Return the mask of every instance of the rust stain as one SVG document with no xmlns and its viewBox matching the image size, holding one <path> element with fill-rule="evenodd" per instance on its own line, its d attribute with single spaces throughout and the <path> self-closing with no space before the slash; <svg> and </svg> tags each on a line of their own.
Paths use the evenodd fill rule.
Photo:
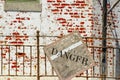
<svg viewBox="0 0 120 80">
<path fill-rule="evenodd" d="M 14 54 L 16 55 L 16 56 L 20 58 L 21 57 L 23 57 L 27 54 L 22 52 L 18 52 Z"/>
<path fill-rule="evenodd" d="M 58 37 L 58 38 L 62 38 L 64 35 L 61 33 Z"/>
<path fill-rule="evenodd" d="M 12 65 L 11 68 L 19 68 L 21 66 Z"/>
<path fill-rule="evenodd" d="M 12 80 L 9 78 L 7 78 L 7 80 Z"/>
<path fill-rule="evenodd" d="M 6 53 L 0 53 L 2 54 L 2 58 L 6 58 Z"/>
</svg>

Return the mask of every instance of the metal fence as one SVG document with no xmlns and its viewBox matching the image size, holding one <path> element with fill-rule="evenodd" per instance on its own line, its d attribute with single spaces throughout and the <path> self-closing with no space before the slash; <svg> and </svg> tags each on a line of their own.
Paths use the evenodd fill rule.
<svg viewBox="0 0 120 80">
<path fill-rule="evenodd" d="M 13 76 L 11 75 L 16 76 L 25 76 L 27 75 L 32 76 L 33 73 L 32 68 L 33 66 L 32 65 L 33 61 L 31 60 L 36 59 L 37 62 L 37 58 L 34 57 L 34 59 L 32 55 L 33 55 L 33 53 L 32 49 L 36 46 L 24 45 L 0 45 L 1 50 L 0 54 L 1 52 L 1 56 L 0 58 L 1 58 L 0 62 L 1 68 L 0 66 L 1 70 L 0 71 L 0 75 L 7 76 Z M 29 67 L 27 67 L 27 70 L 31 71 L 27 74 L 25 73 L 25 69 L 26 65 L 29 65 Z M 6 49 L 7 47 L 9 51 L 8 53 L 4 53 L 4 48 Z M 17 72 L 19 72 L 18 67 L 19 69 L 21 65 L 22 66 L 22 70 L 21 71 L 23 72 L 19 73 Z M 6 65 L 7 69 L 7 71 L 3 69 Z M 18 48 L 21 48 L 22 51 L 18 51 Z M 13 51 L 10 49 L 14 49 L 15 52 L 11 52 Z M 29 52 L 26 56 L 25 52 L 26 54 L 26 49 L 28 53 Z M 14 71 L 14 72 L 11 71 L 11 67 Z"/>
<path fill-rule="evenodd" d="M 34 41 L 33 43 L 35 44 L 24 44 L 20 44 L 23 42 L 15 42 L 15 40 L 13 44 L 7 43 L 10 41 L 6 42 L 8 41 L 1 41 L 4 43 L 0 44 L 0 76 L 9 76 L 24 77 L 35 77 L 39 78 L 39 67 L 38 69 L 39 65 L 39 56 L 38 58 L 39 54 L 39 36 L 35 35 L 37 36 L 33 36 L 30 38 L 35 38 L 31 41 L 35 40 Z M 17 37 L 19 39 L 21 37 L 26 37 L 24 36 L 20 36 L 18 35 L 14 36 L 10 36 L 9 34 L 9 37 Z M 2 39 L 6 38 L 6 36 L 1 36 L 0 38 Z M 39 32 L 36 33 L 39 34 Z M 35 43 L 37 43 L 36 45 Z"/>
<path fill-rule="evenodd" d="M 37 44 L 33 45 L 10 45 L 4 44 L 6 45 L 0 45 L 0 76 L 17 76 L 28 77 L 36 77 L 37 79 L 38 80 L 42 80 L 44 77 L 44 80 L 45 80 L 46 77 L 55 78 L 59 79 L 58 78 L 57 74 L 54 71 L 54 69 L 50 64 L 47 58 L 45 52 L 44 54 L 43 48 L 45 45 L 40 43 L 41 38 L 45 37 L 48 38 L 61 38 L 57 36 L 40 36 L 38 31 L 36 36 L 33 36 L 37 39 L 35 40 Z M 75 78 L 78 78 L 78 80 L 100 80 L 102 78 L 101 73 L 101 68 L 102 48 L 101 46 L 94 45 L 94 41 L 96 40 L 101 41 L 102 39 L 102 38 L 84 37 L 83 38 L 83 39 L 86 44 L 86 45 L 91 53 L 97 65 L 76 76 Z M 109 46 L 108 48 L 107 46 L 107 55 L 106 60 L 107 58 L 107 69 L 106 80 L 120 80 L 120 78 L 116 77 L 117 74 L 120 74 L 118 73 L 116 68 L 120 68 L 116 66 L 117 62 L 117 58 L 119 53 L 116 51 L 120 49 L 120 48 L 116 47 Z M 116 39 L 109 38 L 106 40 L 114 40 Z"/>
</svg>

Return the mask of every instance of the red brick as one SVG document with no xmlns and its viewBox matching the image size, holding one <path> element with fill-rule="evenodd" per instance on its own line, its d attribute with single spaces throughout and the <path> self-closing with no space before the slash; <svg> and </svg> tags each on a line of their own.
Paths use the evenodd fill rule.
<svg viewBox="0 0 120 80">
<path fill-rule="evenodd" d="M 56 20 L 67 20 L 64 18 L 59 18 Z"/>
<path fill-rule="evenodd" d="M 69 13 L 67 12 L 63 13 L 66 15 Z"/>
<path fill-rule="evenodd" d="M 79 30 L 80 34 L 81 33 L 83 32 Z"/>
<path fill-rule="evenodd" d="M 71 4 L 66 4 L 64 3 L 60 5 L 63 7 L 65 7 L 70 5 Z"/>
<path fill-rule="evenodd" d="M 4 53 L 2 53 L 2 58 L 6 58 L 6 54 Z"/>
<path fill-rule="evenodd" d="M 19 68 L 21 66 L 12 65 L 11 68 Z"/>
<path fill-rule="evenodd" d="M 66 19 L 62 18 L 58 18 L 57 20 L 63 25 L 61 26 L 65 26 L 66 24 Z"/>
<path fill-rule="evenodd" d="M 57 0 L 57 2 L 62 2 L 64 0 Z"/>
<path fill-rule="evenodd" d="M 94 24 L 93 20 L 92 22 L 91 20 L 91 24 Z"/>
<path fill-rule="evenodd" d="M 20 18 L 20 20 L 25 20 L 25 16 L 24 18 Z"/>
<path fill-rule="evenodd" d="M 47 2 L 55 2 L 55 0 L 47 0 Z"/>
<path fill-rule="evenodd" d="M 80 28 L 81 31 L 87 30 L 84 28 Z"/>
<path fill-rule="evenodd" d="M 80 24 L 84 24 L 84 22 L 80 22 Z"/>
<path fill-rule="evenodd" d="M 76 3 L 85 3 L 85 1 L 81 1 L 77 0 Z"/>
<path fill-rule="evenodd" d="M 72 27 L 74 25 L 72 24 L 67 24 L 68 27 Z"/>
<path fill-rule="evenodd" d="M 21 57 L 25 56 L 25 53 L 23 53 L 19 52 L 15 54 L 17 57 Z"/>
<path fill-rule="evenodd" d="M 71 12 L 68 14 L 72 15 L 75 13 Z"/>
<path fill-rule="evenodd" d="M 78 26 L 77 28 L 76 26 L 75 30 L 79 30 Z"/>
<path fill-rule="evenodd" d="M 0 20 L 2 18 L 1 14 L 0 16 Z"/>
<path fill-rule="evenodd" d="M 17 42 L 16 41 L 12 41 L 12 42 L 9 43 L 11 44 L 17 44 Z"/>
<path fill-rule="evenodd" d="M 16 17 L 17 21 L 18 20 L 22 19 L 20 17 Z"/>
<path fill-rule="evenodd" d="M 15 36 L 20 34 L 18 32 L 15 32 L 11 33 Z"/>
<path fill-rule="evenodd" d="M 93 16 L 93 14 L 92 13 L 88 13 L 89 16 Z"/>
<path fill-rule="evenodd" d="M 28 18 L 27 16 L 27 20 L 30 20 L 29 16 Z"/>
<path fill-rule="evenodd" d="M 86 34 L 83 35 L 84 37 L 88 35 Z"/>
<path fill-rule="evenodd" d="M 60 3 L 54 3 L 56 4 L 52 4 L 52 5 L 57 7 L 60 6 Z"/>
<path fill-rule="evenodd" d="M 70 17 L 75 18 L 80 18 L 80 16 L 78 15 L 73 15 Z"/>
<path fill-rule="evenodd" d="M 17 21 L 15 20 L 12 22 L 17 23 Z"/>
<path fill-rule="evenodd" d="M 85 12 L 90 12 L 90 10 L 85 10 Z"/>
<path fill-rule="evenodd" d="M 72 32 L 72 30 L 68 30 L 68 32 Z"/>
<path fill-rule="evenodd" d="M 55 13 L 59 13 L 61 11 L 58 9 L 52 9 L 52 12 Z"/>
<path fill-rule="evenodd" d="M 72 6 L 80 6 L 80 4 L 76 3 L 72 4 L 70 5 Z"/>
<path fill-rule="evenodd" d="M 13 66 L 14 65 L 18 63 L 15 61 L 12 62 Z"/>
<path fill-rule="evenodd" d="M 56 8 L 60 9 L 65 7 L 61 5 L 60 6 L 56 6 Z"/>
<path fill-rule="evenodd" d="M 66 23 L 66 21 L 62 21 L 59 23 L 64 24 Z"/>
<path fill-rule="evenodd" d="M 72 7 L 70 6 L 67 7 L 70 9 L 72 9 Z"/>
<path fill-rule="evenodd" d="M 81 18 L 87 18 L 85 16 L 81 16 Z"/>
<path fill-rule="evenodd" d="M 6 36 L 5 40 L 11 40 L 13 38 L 10 36 Z"/>
<path fill-rule="evenodd" d="M 86 31 L 82 31 L 82 33 L 86 33 Z"/>
<path fill-rule="evenodd" d="M 94 8 L 92 7 L 87 8 L 90 10 L 94 10 Z"/>
<path fill-rule="evenodd" d="M 93 19 L 88 19 L 88 21 L 93 21 Z"/>
<path fill-rule="evenodd" d="M 88 6 L 88 4 L 81 4 L 81 6 L 82 6 L 85 7 L 83 6 Z"/>
<path fill-rule="evenodd" d="M 19 19 L 18 23 L 22 23 L 21 19 L 20 21 Z"/>
<path fill-rule="evenodd" d="M 25 43 L 21 41 L 20 41 L 16 43 L 19 45 L 21 45 Z"/>
</svg>

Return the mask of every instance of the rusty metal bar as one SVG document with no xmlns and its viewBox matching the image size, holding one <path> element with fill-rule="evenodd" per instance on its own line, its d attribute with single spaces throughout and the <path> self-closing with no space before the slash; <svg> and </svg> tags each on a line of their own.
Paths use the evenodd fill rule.
<svg viewBox="0 0 120 80">
<path fill-rule="evenodd" d="M 89 45 L 86 47 L 91 48 L 109 48 L 120 49 L 120 47 L 108 46 L 104 47 L 100 46 L 89 46 Z M 5 45 L 7 46 L 29 46 L 27 47 L 32 46 L 30 45 Z M 40 45 L 38 46 L 44 47 L 46 45 Z M 32 45 L 33 46 L 31 47 L 35 47 L 35 45 Z M 0 45 L 0 46 L 4 46 L 4 45 Z"/>
<path fill-rule="evenodd" d="M 32 73 L 32 46 L 30 46 L 30 77 Z"/>
<path fill-rule="evenodd" d="M 52 66 L 52 75 L 54 75 L 54 68 Z"/>
<path fill-rule="evenodd" d="M 44 75 L 40 75 L 40 77 L 59 77 L 56 75 L 46 75 L 48 76 Z M 99 79 L 103 77 L 99 76 L 88 76 L 88 78 L 98 78 Z M 119 79 L 120 79 L 120 78 L 112 77 L 107 77 L 106 75 L 106 78 L 113 80 L 111 79 L 116 79 L 114 80 Z M 75 76 L 78 78 L 79 77 L 86 78 L 86 76 Z"/>
<path fill-rule="evenodd" d="M 88 80 L 88 70 L 86 70 L 86 80 Z M 86 46 L 88 46 L 87 43 L 88 43 L 87 40 L 89 39 L 85 38 L 85 40 L 86 44 L 85 42 Z"/>
<path fill-rule="evenodd" d="M 17 75 L 16 77 L 36 77 L 36 75 L 30 75 L 32 76 L 28 75 Z M 56 75 L 46 75 L 48 76 L 44 75 L 40 75 L 40 77 L 59 77 Z M 105 77 L 108 79 L 112 80 L 116 80 L 116 79 L 120 80 L 120 78 L 112 77 Z M 102 77 L 99 76 L 88 76 L 88 78 L 94 78 L 98 78 L 98 80 Z M 5 77 L 3 76 L 8 77 L 6 76 L 10 77 L 14 77 L 16 76 L 14 75 L 9 75 L 11 76 L 7 75 L 0 75 L 1 78 L 1 76 Z M 78 78 L 79 77 L 86 78 L 86 76 L 75 76 Z M 91 80 L 92 79 L 90 79 L 90 80 Z"/>
<path fill-rule="evenodd" d="M 0 46 L 5 46 L 3 45 L 8 46 L 27 46 L 25 47 L 29 46 L 28 47 L 32 46 L 36 47 L 35 43 L 33 46 L 33 44 L 29 44 L 28 45 L 26 44 L 24 45 L 20 44 L 22 45 L 14 44 L 0 44 Z"/>
<path fill-rule="evenodd" d="M 16 76 L 17 74 L 17 65 L 18 67 L 17 62 L 17 44 L 16 47 Z"/>
<path fill-rule="evenodd" d="M 37 80 L 40 80 L 39 75 L 40 77 L 40 75 L 39 71 L 40 73 L 39 69 L 40 71 L 39 67 L 40 69 L 39 64 L 40 60 L 39 59 L 39 35 L 40 37 L 39 33 L 41 32 L 37 31 Z"/>
<path fill-rule="evenodd" d="M 108 75 L 108 66 L 109 68 L 108 63 L 108 57 L 107 59 L 108 55 L 108 49 L 107 47 L 106 58 L 106 78 Z"/>
<path fill-rule="evenodd" d="M 3 73 L 3 68 L 2 70 L 3 64 L 3 55 L 2 57 L 3 51 L 3 46 L 1 46 L 1 76 Z"/>
<path fill-rule="evenodd" d="M 88 78 L 88 70 L 86 70 L 86 80 L 88 80 L 89 76 Z"/>
<path fill-rule="evenodd" d="M 25 76 L 25 69 L 24 66 L 25 68 L 24 62 L 25 64 L 25 58 L 23 54 L 23 76 L 24 74 Z M 23 46 L 23 53 L 25 52 L 25 46 Z"/>
<path fill-rule="evenodd" d="M 46 54 L 45 52 L 45 75 L 47 75 L 47 61 L 46 58 L 47 60 Z"/>
<path fill-rule="evenodd" d="M 98 37 L 92 36 L 94 37 L 82 37 L 84 40 L 84 38 L 93 39 L 100 39 L 101 40 L 105 38 L 101 37 Z M 42 35 L 38 37 L 54 37 L 59 38 L 59 36 L 50 36 L 46 35 Z M 118 38 L 106 37 L 106 39 L 116 40 L 120 40 L 120 38 Z M 9 36 L 12 37 L 25 37 L 23 36 Z M 1 37 L 6 37 L 8 35 L 5 35 Z M 30 36 L 29 34 L 29 37 L 37 37 L 35 36 Z M 29 44 L 29 46 L 30 46 L 30 45 Z"/>
<path fill-rule="evenodd" d="M 10 75 L 10 49 L 11 49 L 9 45 L 9 57 L 8 68 L 8 75 Z"/>
<path fill-rule="evenodd" d="M 120 47 L 108 46 L 104 47 L 100 46 L 89 46 L 89 45 L 86 47 L 91 48 L 109 48 L 120 49 Z M 32 46 L 30 45 L 5 45 L 7 46 L 29 46 L 27 47 Z M 38 46 L 44 47 L 46 45 L 40 45 Z M 33 46 L 31 47 L 35 47 L 35 45 L 32 45 Z M 0 46 L 4 46 L 4 45 L 0 45 Z"/>
<path fill-rule="evenodd" d="M 113 68 L 112 73 L 113 71 L 113 78 L 114 76 L 114 70 L 115 72 L 114 67 L 115 69 L 114 64 L 114 59 L 115 61 L 114 52 L 114 48 L 112 49 L 113 53 L 113 61 L 112 59 L 113 63 Z"/>
<path fill-rule="evenodd" d="M 30 75 L 32 76 L 28 75 L 17 75 L 16 77 L 36 77 L 36 75 Z M 16 76 L 14 75 L 0 75 L 0 77 L 14 77 Z"/>
<path fill-rule="evenodd" d="M 95 60 L 95 57 L 94 48 L 92 48 L 93 50 L 93 60 Z M 93 66 L 93 76 L 96 74 L 94 73 L 95 71 L 95 66 Z"/>
<path fill-rule="evenodd" d="M 103 76 L 102 75 L 102 69 L 101 71 L 102 67 L 101 63 L 102 65 L 101 59 L 102 61 L 102 54 L 99 53 L 98 59 L 99 57 L 99 64 L 100 62 L 99 67 L 99 72 L 101 79 L 99 80 L 102 80 Z M 99 50 L 103 48 L 98 48 Z"/>
</svg>

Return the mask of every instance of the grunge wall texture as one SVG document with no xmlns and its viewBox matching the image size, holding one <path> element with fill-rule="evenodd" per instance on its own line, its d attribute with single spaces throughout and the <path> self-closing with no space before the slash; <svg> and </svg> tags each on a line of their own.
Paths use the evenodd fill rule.
<svg viewBox="0 0 120 80">
<path fill-rule="evenodd" d="M 25 45 L 27 44 L 36 45 L 36 39 L 32 36 L 36 36 L 36 30 L 40 30 L 40 35 L 51 36 L 59 36 L 57 37 L 41 37 L 40 39 L 40 43 L 41 45 L 45 45 L 50 43 L 63 36 L 75 30 L 79 31 L 83 37 L 102 37 L 102 0 L 42 0 L 42 12 L 11 12 L 5 12 L 4 9 L 3 4 L 4 6 L 4 0 L 1 0 L 0 3 L 0 44 L 11 44 L 9 45 L 16 44 Z M 120 2 L 113 10 L 112 15 L 113 19 L 111 18 L 111 14 L 108 15 L 108 19 L 111 24 L 111 25 L 108 29 L 107 37 L 110 38 L 114 38 L 113 33 L 115 36 L 115 32 L 117 33 L 117 37 L 120 38 L 119 32 L 120 30 L 120 26 L 119 28 L 120 22 Z M 119 68 L 119 50 L 114 50 L 111 48 L 107 50 L 107 58 L 108 64 L 107 62 L 108 68 L 108 75 L 109 77 L 117 75 L 116 73 L 120 73 Z M 95 76 L 100 76 L 100 71 L 99 67 L 100 67 L 99 61 L 101 57 L 101 48 L 98 48 L 93 50 L 89 49 L 91 53 L 92 52 L 94 51 L 95 55 L 95 61 L 99 64 L 95 66 Z M 40 47 L 40 60 L 41 58 L 40 64 L 41 68 L 40 69 L 40 74 L 43 75 L 45 74 L 44 69 L 45 71 L 45 56 L 43 51 L 43 47 Z M 99 47 L 102 46 L 101 41 L 103 40 L 99 39 L 88 39 L 87 44 L 90 46 L 95 46 Z M 0 49 L 4 49 L 4 59 L 4 67 L 2 67 L 4 71 L 4 74 L 6 74 L 8 67 L 7 69 L 6 63 L 8 63 L 7 59 L 8 51 L 9 53 L 9 49 L 8 47 L 5 47 Z M 115 40 L 111 39 L 107 39 L 107 46 L 114 47 L 119 46 L 119 45 Z M 47 74 L 51 74 L 51 66 L 48 60 L 47 61 Z M 114 3 L 118 0 L 108 0 L 108 10 Z M 17 78 L 9 77 L 0 77 L 3 80 L 3 78 L 6 80 L 14 80 Z M 11 70 L 14 75 L 14 67 L 12 67 L 12 65 L 14 61 L 15 60 L 11 61 Z M 14 58 L 15 52 L 14 54 L 14 49 L 13 47 L 11 54 L 14 56 L 10 57 L 14 59 Z M 92 69 L 89 69 L 89 74 L 87 75 L 92 75 L 93 71 Z M 36 71 L 34 66 L 33 71 L 36 75 Z M 27 53 L 26 51 L 26 56 L 29 56 L 29 52 Z M 36 61 L 35 60 L 33 66 L 37 65 L 36 64 Z M 119 70 L 116 70 L 116 62 L 118 61 L 117 65 L 117 69 Z M 47 78 L 42 78 L 43 80 L 47 80 Z M 85 71 L 82 75 L 86 75 Z M 87 79 L 85 78 L 81 78 L 82 80 Z M 15 37 L 16 36 L 23 36 L 21 37 Z M 97 79 L 95 78 L 93 79 L 89 78 L 92 80 Z M 27 74 L 27 68 L 25 73 Z M 21 51 L 21 48 L 18 50 Z M 14 37 L 10 37 L 10 36 L 14 36 Z M 30 66 L 26 66 L 26 68 L 28 67 Z M 114 79 L 110 79 L 108 80 L 112 80 Z M 22 66 L 18 67 L 21 68 Z M 36 50 L 35 47 L 34 50 Z M 28 60 L 29 62 L 29 57 Z"/>
</svg>

